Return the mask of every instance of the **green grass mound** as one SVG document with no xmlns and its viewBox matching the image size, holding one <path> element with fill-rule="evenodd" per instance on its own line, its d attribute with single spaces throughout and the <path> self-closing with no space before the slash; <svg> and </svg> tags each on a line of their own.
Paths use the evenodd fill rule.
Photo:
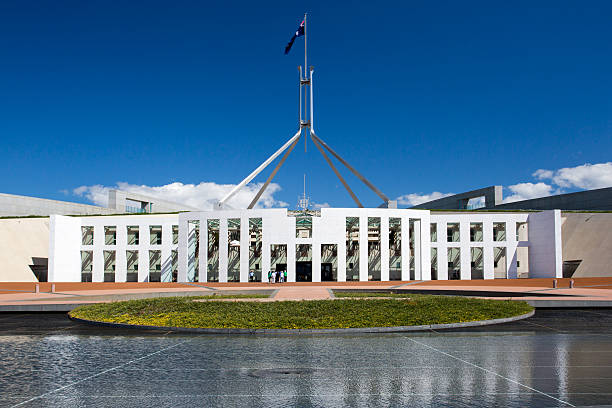
<svg viewBox="0 0 612 408">
<path fill-rule="evenodd" d="M 391 299 L 353 299 L 265 302 L 194 302 L 192 298 L 178 297 L 137 300 L 81 306 L 71 311 L 70 316 L 77 318 L 102 322 L 157 326 L 199 328 L 291 329 L 320 329 L 406 326 L 464 322 L 502 318 L 521 315 L 534 310 L 527 302 L 423 295 L 411 295 L 411 300 Z"/>
</svg>

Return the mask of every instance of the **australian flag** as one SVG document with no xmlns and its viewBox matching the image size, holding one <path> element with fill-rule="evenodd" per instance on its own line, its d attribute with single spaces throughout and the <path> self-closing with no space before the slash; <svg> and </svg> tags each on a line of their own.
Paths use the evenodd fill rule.
<svg viewBox="0 0 612 408">
<path fill-rule="evenodd" d="M 285 54 L 286 56 L 289 52 L 296 38 L 304 35 L 305 31 L 305 24 L 304 19 L 295 33 L 290 40 L 285 48 Z"/>
</svg>

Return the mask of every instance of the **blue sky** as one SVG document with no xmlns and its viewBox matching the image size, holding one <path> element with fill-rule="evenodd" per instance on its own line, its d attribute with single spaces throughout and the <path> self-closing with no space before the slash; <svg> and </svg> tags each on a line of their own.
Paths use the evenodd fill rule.
<svg viewBox="0 0 612 408">
<path fill-rule="evenodd" d="M 297 129 L 297 66 L 303 62 L 303 38 L 298 39 L 288 57 L 282 51 L 307 10 L 309 14 L 309 63 L 315 66 L 315 117 L 317 134 L 392 198 L 402 197 L 403 207 L 433 193 L 456 193 L 495 184 L 508 187 L 504 195 L 522 198 L 612 185 L 612 3 L 608 1 L 430 2 L 209 2 L 7 1 L 0 3 L 0 137 L 3 143 L 0 152 L 0 192 L 72 201 L 101 203 L 106 188 L 118 186 L 203 206 L 217 199 L 287 140 Z M 295 207 L 306 172 L 308 193 L 314 202 L 339 207 L 354 204 L 310 142 L 307 154 L 301 144 L 279 172 L 265 205 Z M 347 172 L 343 172 L 365 206 L 377 206 L 381 200 Z M 257 189 L 251 186 L 234 205 L 240 207 Z M 271 168 L 254 181 L 263 183 Z"/>
</svg>

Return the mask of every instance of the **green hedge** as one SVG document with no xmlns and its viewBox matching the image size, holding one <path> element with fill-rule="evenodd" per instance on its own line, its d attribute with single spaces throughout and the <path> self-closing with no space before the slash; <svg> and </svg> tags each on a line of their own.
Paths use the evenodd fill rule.
<svg viewBox="0 0 612 408">
<path fill-rule="evenodd" d="M 475 321 L 515 316 L 527 313 L 534 309 L 525 302 L 422 295 L 412 295 L 410 300 L 392 299 L 352 299 L 264 302 L 194 302 L 192 298 L 179 297 L 173 298 L 158 298 L 88 305 L 77 308 L 69 313 L 73 317 L 95 321 L 144 325 L 198 328 L 302 329 L 351 328 L 404 326 Z"/>
</svg>

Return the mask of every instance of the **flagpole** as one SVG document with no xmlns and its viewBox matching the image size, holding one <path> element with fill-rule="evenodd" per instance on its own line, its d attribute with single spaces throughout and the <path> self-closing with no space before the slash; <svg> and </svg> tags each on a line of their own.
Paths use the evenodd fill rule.
<svg viewBox="0 0 612 408">
<path fill-rule="evenodd" d="M 304 79 L 308 80 L 309 78 L 308 70 L 307 65 L 307 35 L 308 31 L 307 30 L 307 13 L 304 13 L 304 55 L 305 59 L 304 70 Z M 308 116 L 307 112 L 308 108 L 307 92 L 305 90 L 304 95 L 304 121 L 307 121 Z M 305 142 L 305 152 L 307 152 L 307 137 L 304 138 Z"/>
</svg>

